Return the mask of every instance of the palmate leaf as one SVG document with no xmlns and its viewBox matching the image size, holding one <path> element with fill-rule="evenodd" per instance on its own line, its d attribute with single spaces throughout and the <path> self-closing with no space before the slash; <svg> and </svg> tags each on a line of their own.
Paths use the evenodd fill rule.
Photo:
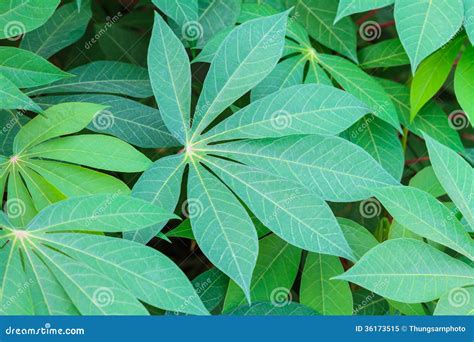
<svg viewBox="0 0 474 342">
<path fill-rule="evenodd" d="M 315 135 L 308 136 L 291 136 L 274 139 L 264 139 L 233 142 L 217 145 L 207 148 L 213 153 L 234 159 L 278 176 L 296 181 L 308 187 L 322 198 L 326 200 L 338 202 L 361 200 L 370 197 L 374 193 L 370 190 L 389 185 L 396 185 L 397 181 L 391 176 L 366 152 L 361 148 L 339 137 L 323 137 Z"/>
<path fill-rule="evenodd" d="M 398 222 L 406 228 L 417 234 L 449 247 L 474 260 L 474 243 L 462 225 L 454 216 L 448 208 L 424 191 L 410 187 L 402 187 L 388 187 L 373 190 L 376 196 Z"/>
<path fill-rule="evenodd" d="M 272 176 L 262 171 L 239 164 L 207 158 L 204 162 L 239 196 L 262 223 L 283 239 L 296 246 L 306 250 L 340 256 L 350 259 L 354 259 L 352 252 L 347 244 L 336 220 L 328 205 L 323 200 L 306 188 L 299 184 L 286 181 L 281 178 Z"/>
<path fill-rule="evenodd" d="M 0 27 L 2 28 L 0 31 L 0 39 L 15 37 L 35 29 L 45 23 L 52 14 L 61 1 L 59 0 L 31 0 L 27 1 L 21 0 L 10 0 L 4 1 L 0 4 Z"/>
<path fill-rule="evenodd" d="M 393 4 L 396 0 L 373 0 L 369 1 L 365 0 L 340 0 L 337 12 L 337 16 L 335 22 L 339 21 L 342 18 L 349 15 L 357 13 L 364 12 L 375 9 L 384 7 Z"/>
<path fill-rule="evenodd" d="M 474 44 L 474 19 L 473 21 L 474 13 L 474 1 L 472 0 L 464 0 L 464 6 L 465 12 L 464 19 L 465 17 L 464 23 L 464 27 L 471 43 L 472 44 Z"/>
<path fill-rule="evenodd" d="M 457 206 L 471 227 L 474 228 L 474 170 L 463 158 L 453 151 L 425 134 L 424 137 L 426 141 L 431 162 L 436 176 L 452 200 Z"/>
<path fill-rule="evenodd" d="M 404 0 L 397 0 L 395 3 L 395 9 L 394 13 L 398 35 L 411 61 L 412 71 L 414 74 L 420 62 L 433 52 L 448 42 L 457 32 L 461 27 L 464 15 L 463 4 L 461 0 L 422 0 L 418 1 Z"/>
<path fill-rule="evenodd" d="M 240 12 L 241 1 L 239 0 L 215 1 L 213 0 L 199 0 L 198 3 L 199 9 L 198 13 L 199 13 L 198 25 L 189 25 L 188 32 L 189 39 L 193 40 L 193 39 L 197 40 L 197 45 L 201 47 L 213 37 L 221 31 L 233 26 L 236 22 Z M 193 34 L 192 27 L 195 26 L 197 34 Z"/>
<path fill-rule="evenodd" d="M 357 284 L 389 299 L 407 303 L 418 303 L 430 301 L 439 298 L 454 288 L 474 284 L 474 269 L 463 262 L 453 258 L 426 243 L 411 239 L 395 239 L 386 241 L 365 254 L 360 261 L 343 274 L 335 278 L 346 280 Z"/>
<path fill-rule="evenodd" d="M 300 288 L 300 303 L 305 305 L 324 315 L 352 315 L 353 304 L 352 295 L 347 281 L 333 280 L 331 278 L 345 272 L 339 259 L 334 256 L 315 253 L 309 253 L 306 258 Z"/>
<path fill-rule="evenodd" d="M 162 158 L 155 162 L 152 167 L 145 171 L 133 188 L 132 192 L 132 196 L 148 201 L 170 212 L 174 211 L 178 201 L 180 192 L 182 179 L 186 161 L 183 154 L 179 155 Z M 123 234 L 125 237 L 139 242 L 146 243 L 159 232 L 164 226 L 166 222 L 145 229 Z"/>
<path fill-rule="evenodd" d="M 335 79 L 344 89 L 368 105 L 376 116 L 385 121 L 397 129 L 400 130 L 396 109 L 389 96 L 378 82 L 355 65 L 341 57 L 323 54 L 318 54 L 317 60 Z"/>
<path fill-rule="evenodd" d="M 0 110 L 0 126 L 3 127 L 0 136 L 0 154 L 7 156 L 11 155 L 13 152 L 13 142 L 16 135 L 23 125 L 29 121 L 29 117 L 28 117 L 19 111 L 11 110 Z"/>
<path fill-rule="evenodd" d="M 61 79 L 73 76 L 62 71 L 44 59 L 31 52 L 13 47 L 0 47 L 0 73 L 14 83 L 19 88 L 25 88 L 47 84 Z"/>
<path fill-rule="evenodd" d="M 194 235 L 203 252 L 209 260 L 239 285 L 243 290 L 246 296 L 250 301 L 250 283 L 258 252 L 258 241 L 255 229 L 249 216 L 232 193 L 216 178 L 204 168 L 196 163 L 190 169 L 188 181 L 188 208 Z"/>
<path fill-rule="evenodd" d="M 41 112 L 41 108 L 35 103 L 27 96 L 18 89 L 15 84 L 6 77 L 0 74 L 0 109 L 12 109 L 31 110 L 37 112 Z"/>
<path fill-rule="evenodd" d="M 66 102 L 83 102 L 99 104 L 108 107 L 105 111 L 97 115 L 87 127 L 90 130 L 115 136 L 133 145 L 146 148 L 161 147 L 178 146 L 179 142 L 170 132 L 164 124 L 160 111 L 154 108 L 144 105 L 139 102 L 135 101 L 119 96 L 103 94 L 77 94 L 73 95 L 46 96 L 36 98 L 37 103 L 43 108 L 47 108 L 53 105 Z"/>
<path fill-rule="evenodd" d="M 214 58 L 204 84 L 203 89 L 199 98 L 194 115 L 192 128 L 195 135 L 200 133 L 208 125 L 227 107 L 266 77 L 277 63 L 282 53 L 288 11 L 277 15 L 249 21 L 235 28 L 227 37 L 221 45 Z"/>
<path fill-rule="evenodd" d="M 151 165 L 151 161 L 144 155 L 128 144 L 117 138 L 105 135 L 94 134 L 88 135 L 77 135 L 53 139 L 35 146 L 29 149 L 25 156 L 30 158 L 35 157 L 57 160 L 87 166 L 104 170 L 108 170 L 122 172 L 137 172 L 146 170 Z"/>
<path fill-rule="evenodd" d="M 359 67 L 366 69 L 381 67 L 391 67 L 409 64 L 410 63 L 407 55 L 398 37 L 393 39 L 388 39 L 368 46 L 358 51 L 359 59 Z"/>
<path fill-rule="evenodd" d="M 322 85 L 309 84 L 295 86 L 281 90 L 247 106 L 219 124 L 203 136 L 212 141 L 239 138 L 253 138 L 278 137 L 296 134 L 306 134 L 337 135 L 346 129 L 370 111 L 368 107 L 351 95 L 333 87 Z"/>
<path fill-rule="evenodd" d="M 301 257 L 301 250 L 289 244 L 272 234 L 265 237 L 259 241 L 259 253 L 252 280 L 250 291 L 252 302 L 263 301 L 270 301 L 278 305 L 283 305 L 287 302 L 291 287 L 295 281 Z M 225 313 L 237 307 L 247 304 L 244 293 L 235 282 L 230 281 L 227 291 L 223 307 L 223 312 Z"/>
<path fill-rule="evenodd" d="M 472 127 L 474 124 L 474 107 L 471 96 L 474 91 L 473 75 L 474 75 L 474 46 L 467 46 L 456 68 L 454 82 L 454 86 L 456 97 L 460 105 L 467 115 Z M 474 18 L 474 14 L 470 17 Z M 474 21 L 474 19 L 470 21 Z"/>
<path fill-rule="evenodd" d="M 48 58 L 68 46 L 74 43 L 82 37 L 85 32 L 92 15 L 89 1 L 85 1 L 83 5 L 71 3 L 61 6 L 51 17 L 46 23 L 37 29 L 27 34 L 22 40 L 19 46 L 23 49 L 31 51 L 44 58 Z"/>
<path fill-rule="evenodd" d="M 295 11 L 298 15 L 295 19 L 304 26 L 312 38 L 318 42 L 348 57 L 357 63 L 356 44 L 356 29 L 354 24 L 350 18 L 343 18 L 339 20 L 337 24 L 333 24 L 336 18 L 337 8 L 337 2 L 330 0 L 297 0 Z"/>
<path fill-rule="evenodd" d="M 6 247 L 6 256 L 2 253 L 4 270 L 1 274 L 2 280 L 2 290 L 0 298 L 4 314 L 82 314 L 86 315 L 117 314 L 149 314 L 140 301 L 165 309 L 194 314 L 206 314 L 207 312 L 191 284 L 177 266 L 159 252 L 148 247 L 125 240 L 103 236 L 78 233 L 78 229 L 85 228 L 83 220 L 89 217 L 97 220 L 98 226 L 93 225 L 86 230 L 98 232 L 107 231 L 121 231 L 124 226 L 142 229 L 172 215 L 166 214 L 158 207 L 140 200 L 129 197 L 117 197 L 106 204 L 116 209 L 108 209 L 91 213 L 86 203 L 94 203 L 103 202 L 104 196 L 90 196 L 83 202 L 73 198 L 45 208 L 26 230 L 12 229 L 8 221 L 2 220 L 3 233 L 0 238 L 4 242 L 8 239 L 12 240 Z M 24 291 L 24 295 L 12 301 L 13 292 L 26 281 L 26 275 L 30 276 L 29 285 Z M 123 211 L 115 200 L 128 207 L 141 208 L 140 213 L 135 210 Z M 21 248 L 25 269 L 18 264 Z M 108 220 L 114 212 L 123 219 Z M 51 234 L 59 228 L 64 232 Z M 70 220 L 74 215 L 83 219 Z M 46 226 L 38 228 L 44 222 Z"/>
<path fill-rule="evenodd" d="M 151 83 L 155 97 L 159 105 L 160 111 L 164 122 L 172 134 L 184 144 L 188 142 L 188 134 L 190 127 L 191 80 L 191 74 L 189 60 L 185 50 L 179 39 L 175 36 L 171 29 L 159 15 L 155 13 L 155 22 L 149 48 L 148 59 L 149 71 Z"/>
<path fill-rule="evenodd" d="M 69 93 L 108 93 L 125 95 L 140 98 L 145 98 L 153 95 L 149 79 L 147 70 L 138 66 L 121 62 L 105 61 L 96 61 L 67 71 L 72 75 L 76 76 L 44 86 L 32 89 L 27 92 L 27 95 L 52 94 Z"/>
</svg>

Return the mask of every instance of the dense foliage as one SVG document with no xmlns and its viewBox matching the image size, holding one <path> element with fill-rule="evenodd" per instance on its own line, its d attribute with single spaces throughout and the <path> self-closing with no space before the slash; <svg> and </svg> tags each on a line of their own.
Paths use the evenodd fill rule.
<svg viewBox="0 0 474 342">
<path fill-rule="evenodd" d="M 277 315 L 466 315 L 474 313 L 474 132 L 474 0 L 131 0 L 111 1 L 9 0 L 0 2 L 0 186 L 4 205 L 0 217 L 0 313 L 8 315 L 190 314 Z"/>
</svg>

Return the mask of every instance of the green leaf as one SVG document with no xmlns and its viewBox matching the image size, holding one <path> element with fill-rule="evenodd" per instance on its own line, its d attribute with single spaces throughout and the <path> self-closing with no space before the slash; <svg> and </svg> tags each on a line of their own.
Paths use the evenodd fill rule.
<svg viewBox="0 0 474 342">
<path fill-rule="evenodd" d="M 288 11 L 274 16 L 265 17 L 247 22 L 234 29 L 223 42 L 216 54 L 204 83 L 203 89 L 199 98 L 193 120 L 193 131 L 195 135 L 200 133 L 207 126 L 225 109 L 241 96 L 251 89 L 266 77 L 276 65 L 282 53 Z"/>
<path fill-rule="evenodd" d="M 320 314 L 311 309 L 305 306 L 298 303 L 293 302 L 289 302 L 282 306 L 275 305 L 270 302 L 260 302 L 250 305 L 243 305 L 236 308 L 226 313 L 229 315 L 236 316 L 316 316 Z"/>
<path fill-rule="evenodd" d="M 309 253 L 306 259 L 301 281 L 300 292 L 300 303 L 309 307 L 324 315 L 351 315 L 353 308 L 352 294 L 349 285 L 346 281 L 332 280 L 331 278 L 345 272 L 338 257 L 314 253 Z"/>
<path fill-rule="evenodd" d="M 118 284 L 124 287 L 140 300 L 166 310 L 175 310 L 192 314 L 207 314 L 207 311 L 183 272 L 169 259 L 159 252 L 143 245 L 125 240 L 95 235 L 81 234 L 46 234 L 46 243 L 58 248 L 76 258 L 85 264 L 114 280 Z"/>
<path fill-rule="evenodd" d="M 389 306 L 387 301 L 382 297 L 372 292 L 368 291 L 364 289 L 360 289 L 352 293 L 353 295 L 354 304 L 353 313 L 355 315 L 362 315 L 379 316 L 386 315 L 389 310 Z"/>
<path fill-rule="evenodd" d="M 27 123 L 29 119 L 22 111 L 6 110 L 0 110 L 0 126 L 2 129 L 0 132 L 0 154 L 4 155 L 9 156 L 13 154 L 13 142 L 16 135 L 23 125 Z"/>
<path fill-rule="evenodd" d="M 109 134 L 117 137 L 133 145 L 146 148 L 178 146 L 179 143 L 168 130 L 165 125 L 158 110 L 135 101 L 118 96 L 101 94 L 79 94 L 75 95 L 51 96 L 37 97 L 38 104 L 43 107 L 49 107 L 55 104 L 67 102 L 84 102 L 100 104 L 109 108 L 97 115 L 87 127 L 88 129 L 96 132 Z"/>
<path fill-rule="evenodd" d="M 29 168 L 25 168 L 20 171 L 21 176 L 25 182 L 33 200 L 35 207 L 38 211 L 44 208 L 49 205 L 62 200 L 66 198 L 66 197 L 63 193 L 42 177 L 37 173 Z"/>
<path fill-rule="evenodd" d="M 315 58 L 311 58 L 310 61 L 308 70 L 304 83 L 307 84 L 313 83 L 331 86 L 333 86 L 332 82 L 326 73 L 318 64 Z"/>
<path fill-rule="evenodd" d="M 359 67 L 366 69 L 382 67 L 383 68 L 405 65 L 410 63 L 407 55 L 398 37 L 393 39 L 389 39 L 373 44 L 359 50 Z"/>
<path fill-rule="evenodd" d="M 31 31 L 44 24 L 53 13 L 60 2 L 60 0 L 30 0 L 26 1 L 22 0 L 10 0 L 0 3 L 0 31 L 0 39 L 16 37 Z"/>
<path fill-rule="evenodd" d="M 37 88 L 34 88 L 27 92 L 27 95 L 70 93 L 101 93 L 118 94 L 140 98 L 146 98 L 152 96 L 153 94 L 149 79 L 147 70 L 141 67 L 134 65 L 120 62 L 108 61 L 96 61 L 67 71 L 76 77 L 70 78 Z"/>
<path fill-rule="evenodd" d="M 14 152 L 18 154 L 30 147 L 50 139 L 63 135 L 74 133 L 79 131 L 86 127 L 96 114 L 100 112 L 106 107 L 89 103 L 64 103 L 48 108 L 43 115 L 38 115 L 24 126 L 20 130 L 16 136 L 14 142 Z"/>
<path fill-rule="evenodd" d="M 164 21 L 158 14 L 155 14 L 155 21 L 148 56 L 148 61 L 150 78 L 153 90 L 161 112 L 162 117 L 166 125 L 172 134 L 184 144 L 188 142 L 188 132 L 190 128 L 191 77 L 190 65 L 188 57 L 183 45 Z"/>
<path fill-rule="evenodd" d="M 380 84 L 357 66 L 350 62 L 338 56 L 322 54 L 316 56 L 319 62 L 335 79 L 344 89 L 369 106 L 372 110 L 374 115 L 385 121 L 397 129 L 400 130 L 396 109 L 389 96 Z"/>
<path fill-rule="evenodd" d="M 187 39 L 192 42 L 197 41 L 197 46 L 202 46 L 217 34 L 222 31 L 230 27 L 233 27 L 236 22 L 240 12 L 241 0 L 235 0 L 217 1 L 211 0 L 198 0 L 199 10 L 199 18 L 198 25 L 189 25 L 186 35 Z"/>
<path fill-rule="evenodd" d="M 154 4 L 164 13 L 171 18 L 181 27 L 182 27 L 191 22 L 197 21 L 198 17 L 198 0 L 152 0 L 153 4 Z"/>
<path fill-rule="evenodd" d="M 355 201 L 371 197 L 374 192 L 370 191 L 379 187 L 398 184 L 396 180 L 391 176 L 366 152 L 361 148 L 339 137 L 323 137 L 315 135 L 308 136 L 291 136 L 274 139 L 268 139 L 252 140 L 215 145 L 209 150 L 223 156 L 235 159 L 266 172 L 301 183 L 326 200 L 337 202 Z"/>
<path fill-rule="evenodd" d="M 18 171 L 14 169 L 8 177 L 7 200 L 5 204 L 5 210 L 11 222 L 16 226 L 24 226 L 37 214 L 37 210 L 35 207 L 31 197 Z"/>
<path fill-rule="evenodd" d="M 84 34 L 92 15 L 90 7 L 90 2 L 86 1 L 81 7 L 71 3 L 61 6 L 43 26 L 27 34 L 21 41 L 20 48 L 31 51 L 44 58 L 49 58 L 58 52 L 79 40 Z"/>
<path fill-rule="evenodd" d="M 16 87 L 14 83 L 0 73 L 0 109 L 10 109 L 31 110 L 37 112 L 41 112 L 41 108 L 28 97 L 24 94 Z"/>
<path fill-rule="evenodd" d="M 28 230 L 33 231 L 43 231 L 50 232 L 71 230 L 78 231 L 122 232 L 146 228 L 152 225 L 175 217 L 174 215 L 167 213 L 160 208 L 140 199 L 130 197 L 117 194 L 99 194 L 97 195 L 73 197 L 50 206 L 41 211 L 28 225 Z"/>
<path fill-rule="evenodd" d="M 411 186 L 422 190 L 430 194 L 434 197 L 439 197 L 446 194 L 446 192 L 443 188 L 436 176 L 436 175 L 432 166 L 427 166 L 420 171 L 416 173 L 416 175 L 410 179 L 409 186 Z"/>
<path fill-rule="evenodd" d="M 474 44 L 474 1 L 472 0 L 464 0 L 464 7 L 465 11 L 464 18 L 464 27 L 471 43 L 472 44 Z"/>
<path fill-rule="evenodd" d="M 179 198 L 185 163 L 184 154 L 169 156 L 162 158 L 157 161 L 147 170 L 140 177 L 133 187 L 132 196 L 138 198 L 142 199 L 160 207 L 169 212 L 173 212 L 178 202 Z M 163 228 L 167 221 L 145 229 L 124 234 L 124 237 L 139 242 L 146 243 L 158 233 Z"/>
<path fill-rule="evenodd" d="M 190 219 L 185 219 L 187 220 L 182 221 L 177 227 L 166 233 L 166 237 L 171 238 L 175 237 L 180 238 L 190 239 L 191 240 L 195 240 L 195 238 L 192 229 Z"/>
<path fill-rule="evenodd" d="M 296 4 L 295 13 L 297 13 L 297 19 L 306 29 L 312 38 L 325 46 L 350 58 L 357 63 L 356 44 L 356 27 L 349 17 L 340 19 L 338 23 L 334 24 L 337 12 L 337 2 L 330 0 L 299 0 Z"/>
<path fill-rule="evenodd" d="M 410 89 L 410 121 L 412 121 L 421 108 L 435 95 L 445 82 L 451 70 L 454 61 L 458 54 L 464 39 L 464 37 L 458 37 L 447 45 L 447 46 L 433 54 L 421 63 L 413 78 Z"/>
<path fill-rule="evenodd" d="M 453 151 L 430 137 L 426 133 L 424 136 L 429 153 L 431 163 L 438 179 L 452 200 L 468 222 L 470 226 L 474 228 L 474 170 L 463 158 Z"/>
<path fill-rule="evenodd" d="M 229 28 L 223 30 L 214 35 L 204 46 L 200 52 L 192 61 L 192 63 L 200 62 L 203 63 L 211 63 L 214 57 L 220 46 L 224 40 L 229 34 L 233 28 L 229 27 Z"/>
<path fill-rule="evenodd" d="M 433 314 L 435 315 L 452 316 L 456 315 L 469 316 L 474 316 L 474 287 L 470 287 L 462 287 L 454 288 L 440 298 L 437 304 Z"/>
<path fill-rule="evenodd" d="M 124 195 L 129 194 L 130 190 L 127 185 L 115 177 L 79 166 L 52 161 L 42 160 L 30 160 L 25 162 L 28 167 L 36 171 L 50 183 L 57 188 L 68 197 L 76 196 L 89 195 L 101 193 L 118 193 Z"/>
<path fill-rule="evenodd" d="M 353 255 L 330 208 L 324 201 L 309 190 L 297 183 L 289 182 L 284 179 L 272 176 L 262 171 L 239 164 L 222 161 L 218 159 L 206 159 L 204 162 L 246 203 L 249 208 L 263 224 L 284 240 L 298 247 L 306 250 L 340 256 L 353 260 Z"/>
<path fill-rule="evenodd" d="M 404 126 L 409 128 L 410 131 L 422 138 L 422 132 L 426 132 L 435 139 L 459 152 L 464 153 L 464 148 L 458 133 L 450 123 L 447 116 L 442 109 L 433 101 L 429 102 L 418 114 L 411 123 L 409 119 L 410 115 L 409 96 L 409 88 L 401 84 L 381 78 L 376 79 L 383 87 L 395 105 L 401 122 Z"/>
<path fill-rule="evenodd" d="M 451 211 L 429 194 L 421 190 L 410 187 L 390 187 L 374 189 L 374 193 L 384 206 L 397 221 L 406 228 L 417 234 L 449 247 L 467 256 L 471 259 L 474 259 L 474 245 L 471 238 L 466 232 L 461 223 L 452 215 Z"/>
<path fill-rule="evenodd" d="M 340 0 L 337 13 L 336 22 L 342 18 L 349 15 L 357 13 L 365 12 L 371 10 L 388 6 L 394 3 L 396 0 L 369 0 L 371 1 L 363 0 Z"/>
<path fill-rule="evenodd" d="M 225 295 L 229 282 L 229 278 L 223 273 L 214 267 L 202 273 L 193 279 L 192 282 L 194 288 L 198 294 L 202 301 L 208 311 L 212 311 L 218 307 L 224 299 Z"/>
<path fill-rule="evenodd" d="M 368 230 L 354 221 L 344 218 L 337 218 L 337 219 L 345 238 L 353 253 L 357 261 L 366 253 L 371 249 L 379 244 L 372 233 Z"/>
<path fill-rule="evenodd" d="M 301 250 L 288 244 L 273 234 L 265 237 L 259 243 L 259 253 L 252 279 L 250 290 L 252 302 L 263 301 L 270 301 L 277 306 L 285 306 L 290 300 L 290 290 L 296 278 L 301 257 Z M 223 312 L 227 312 L 241 305 L 247 304 L 244 294 L 237 284 L 231 281 L 228 288 L 224 304 Z"/>
<path fill-rule="evenodd" d="M 323 85 L 309 84 L 295 86 L 281 90 L 262 99 L 251 103 L 221 123 L 204 135 L 204 139 L 225 140 L 237 138 L 254 138 L 277 137 L 298 134 L 338 135 L 371 110 L 368 107 L 351 95 L 336 88 Z"/>
<path fill-rule="evenodd" d="M 28 51 L 12 47 L 0 47 L 0 73 L 14 83 L 19 88 L 24 88 L 43 85 L 65 78 L 72 76 L 67 74 L 37 55 Z"/>
<path fill-rule="evenodd" d="M 474 271 L 470 266 L 443 253 L 431 246 L 423 242 L 411 239 L 395 239 L 386 241 L 365 254 L 360 261 L 343 274 L 335 278 L 352 282 L 390 299 L 408 303 L 418 303 L 430 301 L 438 298 L 452 289 L 457 287 L 474 284 Z"/>
<path fill-rule="evenodd" d="M 364 117 L 347 131 L 347 136 L 350 141 L 361 147 L 366 151 L 397 180 L 401 180 L 404 167 L 404 153 L 396 130 L 385 122 L 372 115 Z"/>
<path fill-rule="evenodd" d="M 211 262 L 240 286 L 244 290 L 246 297 L 250 299 L 250 282 L 257 258 L 258 250 L 257 234 L 250 218 L 235 196 L 214 176 L 201 166 L 194 164 L 190 169 L 188 181 L 188 209 L 194 235 L 202 251 Z"/>
<path fill-rule="evenodd" d="M 305 56 L 297 55 L 298 56 L 290 57 L 279 63 L 266 78 L 259 83 L 251 92 L 251 102 L 255 101 L 280 90 L 286 88 L 302 83 L 305 65 L 307 61 Z"/>
<path fill-rule="evenodd" d="M 453 37 L 461 27 L 464 15 L 463 5 L 461 0 L 423 0 L 419 1 L 403 0 L 396 0 L 394 15 L 398 34 L 403 45 L 410 59 L 413 73 L 414 73 L 421 61 L 452 39 Z"/>
<path fill-rule="evenodd" d="M 147 157 L 128 144 L 114 137 L 96 134 L 78 135 L 53 139 L 35 146 L 29 149 L 25 156 L 29 158 L 36 157 L 63 161 L 88 166 L 94 168 L 113 171 L 124 172 L 138 172 L 146 170 L 152 163 Z"/>
<path fill-rule="evenodd" d="M 474 76 L 474 46 L 468 46 L 464 52 L 456 68 L 454 82 L 454 86 L 456 97 L 460 105 L 467 115 L 472 127 L 474 124 L 474 106 L 472 100 L 472 95 L 474 92 L 474 84 L 473 80 Z M 474 19 L 474 12 L 472 17 Z"/>
<path fill-rule="evenodd" d="M 52 250 L 47 247 L 42 246 L 37 249 L 49 266 L 55 276 L 70 298 L 73 303 L 83 315 L 108 315 L 112 314 L 133 315 L 147 315 L 148 313 L 138 300 L 126 289 L 113 280 L 102 274 L 96 272 L 91 268 L 86 265 Z"/>
</svg>

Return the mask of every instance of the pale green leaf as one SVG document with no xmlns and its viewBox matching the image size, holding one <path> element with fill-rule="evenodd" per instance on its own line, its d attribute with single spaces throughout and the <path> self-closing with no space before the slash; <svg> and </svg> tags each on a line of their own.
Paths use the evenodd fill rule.
<svg viewBox="0 0 474 342">
<path fill-rule="evenodd" d="M 191 22 L 197 21 L 198 17 L 198 0 L 152 0 L 153 4 L 154 4 L 164 13 L 171 18 L 181 27 L 182 27 Z"/>
<path fill-rule="evenodd" d="M 409 60 L 399 39 L 395 38 L 393 39 L 389 39 L 370 45 L 358 51 L 359 57 L 359 67 L 366 69 L 381 67 L 384 68 L 410 64 Z"/>
<path fill-rule="evenodd" d="M 472 95 L 474 92 L 474 46 L 468 46 L 464 52 L 456 68 L 454 82 L 454 86 L 456 97 L 460 105 L 467 115 L 472 127 L 474 124 L 474 107 L 472 99 Z M 474 23 L 474 12 L 473 14 L 472 20 Z"/>
<path fill-rule="evenodd" d="M 396 0 L 340 0 L 337 13 L 336 22 L 342 18 L 349 15 L 368 11 L 388 6 L 394 3 Z"/>
<path fill-rule="evenodd" d="M 437 304 L 433 314 L 435 315 L 452 316 L 458 315 L 467 316 L 474 316 L 474 287 L 470 286 L 471 287 L 460 287 L 454 288 L 440 298 Z"/>
<path fill-rule="evenodd" d="M 27 96 L 19 90 L 15 84 L 7 78 L 0 73 L 0 109 L 10 109 L 31 110 L 37 112 L 41 112 L 41 108 L 35 103 Z"/>
</svg>

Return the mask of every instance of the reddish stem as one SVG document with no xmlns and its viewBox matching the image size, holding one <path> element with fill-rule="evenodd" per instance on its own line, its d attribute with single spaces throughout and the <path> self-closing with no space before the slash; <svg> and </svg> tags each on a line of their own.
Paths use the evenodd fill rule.
<svg viewBox="0 0 474 342">
<path fill-rule="evenodd" d="M 367 20 L 373 17 L 378 11 L 378 9 L 377 9 L 369 11 L 367 14 L 366 14 L 357 20 L 356 24 L 360 26 L 362 24 Z"/>
<path fill-rule="evenodd" d="M 395 21 L 393 20 L 389 21 L 388 21 L 379 25 L 382 28 L 390 27 L 395 25 Z"/>
<path fill-rule="evenodd" d="M 421 157 L 414 159 L 405 161 L 405 165 L 409 165 L 416 164 L 420 162 L 427 161 L 429 160 L 429 157 Z"/>
<path fill-rule="evenodd" d="M 474 141 L 474 135 L 469 134 L 465 133 L 462 134 L 462 138 L 463 138 L 467 140 Z"/>
</svg>

